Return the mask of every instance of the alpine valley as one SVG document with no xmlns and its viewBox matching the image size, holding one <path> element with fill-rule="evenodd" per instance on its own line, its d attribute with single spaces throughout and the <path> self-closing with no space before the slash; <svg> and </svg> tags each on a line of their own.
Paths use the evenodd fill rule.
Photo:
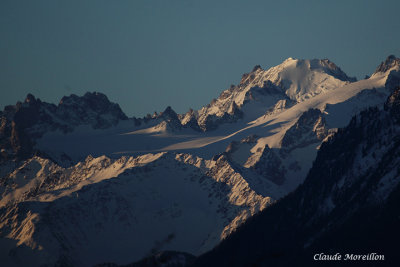
<svg viewBox="0 0 400 267">
<path fill-rule="evenodd" d="M 111 103 L 105 95 L 97 92 L 62 97 L 58 105 L 43 102 L 29 93 L 24 101 L 4 108 L 0 113 L 0 266 L 140 266 L 309 266 L 315 253 L 385 254 L 385 264 L 399 262 L 395 257 L 399 238 L 400 164 L 400 59 L 390 55 L 371 75 L 360 81 L 346 75 L 339 67 L 327 59 L 306 60 L 289 58 L 279 65 L 266 70 L 258 66 L 242 76 L 240 83 L 232 86 L 199 110 L 190 110 L 184 114 L 178 114 L 169 106 L 163 111 L 143 118 L 127 117 L 117 104 Z"/>
</svg>

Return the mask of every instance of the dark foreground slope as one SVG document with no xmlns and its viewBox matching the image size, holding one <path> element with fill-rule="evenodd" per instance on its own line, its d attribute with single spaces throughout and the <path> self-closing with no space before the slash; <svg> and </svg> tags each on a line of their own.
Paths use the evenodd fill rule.
<svg viewBox="0 0 400 267">
<path fill-rule="evenodd" d="M 330 265 L 341 266 L 349 264 L 367 266 L 400 266 L 400 257 L 398 251 L 400 236 L 400 185 L 400 89 L 396 89 L 388 99 L 384 110 L 370 109 L 353 118 L 349 125 L 343 129 L 327 142 L 323 144 L 305 182 L 295 191 L 271 207 L 255 216 L 213 250 L 199 257 L 194 266 L 291 266 Z M 367 255 L 371 253 L 384 254 L 384 261 L 371 261 L 361 260 L 343 261 L 347 254 Z M 318 253 L 330 254 L 341 253 L 342 261 L 313 261 L 314 256 Z"/>
</svg>

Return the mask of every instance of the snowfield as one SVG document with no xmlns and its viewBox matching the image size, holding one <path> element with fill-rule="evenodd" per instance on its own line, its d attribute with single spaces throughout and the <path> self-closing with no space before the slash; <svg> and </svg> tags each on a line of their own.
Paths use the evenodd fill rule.
<svg viewBox="0 0 400 267">
<path fill-rule="evenodd" d="M 289 58 L 279 65 L 268 70 L 256 66 L 250 73 L 244 74 L 240 83 L 222 92 L 219 97 L 199 110 L 191 110 L 185 114 L 176 114 L 169 106 L 165 111 L 143 119 L 127 118 L 116 104 L 110 103 L 104 95 L 87 93 L 83 98 L 75 96 L 65 97 L 58 106 L 40 102 L 30 95 L 21 106 L 29 111 L 37 110 L 36 124 L 21 127 L 25 132 L 19 136 L 30 138 L 28 144 L 32 143 L 31 154 L 22 160 L 0 160 L 0 261 L 8 266 L 23 266 L 28 260 L 34 265 L 51 264 L 86 266 L 107 262 L 126 264 L 165 250 L 186 252 L 197 256 L 211 249 L 238 228 L 244 221 L 294 190 L 303 182 L 315 159 L 320 146 L 337 132 L 337 128 L 345 127 L 352 117 L 368 107 L 382 107 L 392 90 L 391 85 L 399 71 L 400 60 L 389 57 L 370 78 L 358 81 L 348 76 L 329 60 L 301 60 Z M 13 112 L 4 112 L 3 119 L 7 124 L 18 110 L 17 106 Z M 388 173 L 381 191 L 391 184 L 392 175 Z M 13 155 L 7 146 L 1 152 L 9 158 Z"/>
</svg>

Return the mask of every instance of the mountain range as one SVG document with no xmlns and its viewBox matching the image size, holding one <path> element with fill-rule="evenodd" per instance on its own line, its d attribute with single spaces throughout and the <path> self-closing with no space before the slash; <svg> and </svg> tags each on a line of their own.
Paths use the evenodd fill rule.
<svg viewBox="0 0 400 267">
<path fill-rule="evenodd" d="M 0 113 L 0 248 L 0 260 L 8 266 L 93 266 L 97 264 L 115 266 L 136 262 L 133 266 L 189 265 L 202 266 L 281 266 L 308 265 L 316 252 L 369 253 L 386 253 L 386 263 L 395 261 L 395 246 L 389 245 L 399 237 L 397 212 L 399 171 L 400 75 L 400 59 L 390 55 L 371 76 L 359 81 L 346 75 L 338 66 L 326 59 L 304 60 L 289 58 L 279 65 L 266 70 L 256 66 L 243 76 L 238 85 L 233 85 L 199 110 L 190 110 L 184 114 L 178 114 L 169 106 L 162 112 L 140 118 L 128 118 L 117 104 L 111 103 L 105 95 L 97 92 L 63 97 L 58 105 L 47 103 L 29 94 L 24 101 L 4 108 Z"/>
</svg>

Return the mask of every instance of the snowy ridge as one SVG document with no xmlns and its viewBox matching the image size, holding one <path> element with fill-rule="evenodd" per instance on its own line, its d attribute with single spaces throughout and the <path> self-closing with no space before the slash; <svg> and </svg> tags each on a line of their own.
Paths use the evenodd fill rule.
<svg viewBox="0 0 400 267">
<path fill-rule="evenodd" d="M 213 160 L 206 160 L 187 154 L 158 153 L 115 160 L 103 156 L 98 158 L 88 157 L 85 161 L 68 168 L 63 168 L 46 159 L 35 157 L 27 161 L 20 167 L 2 179 L 1 190 L 2 194 L 0 227 L 3 238 L 16 240 L 21 249 L 17 249 L 13 257 L 5 259 L 10 262 L 19 260 L 25 253 L 24 247 L 41 251 L 32 256 L 35 262 L 50 263 L 64 260 L 78 266 L 102 262 L 113 261 L 122 263 L 140 259 L 153 250 L 165 249 L 183 251 L 197 255 L 211 248 L 232 232 L 249 217 L 273 202 L 272 197 L 264 197 L 254 192 L 240 173 L 235 170 L 223 156 Z M 115 258 L 111 248 L 101 249 L 103 255 L 99 258 L 99 249 L 96 244 L 104 241 L 109 235 L 122 241 L 115 241 L 112 246 L 119 249 L 121 258 Z M 270 184 L 270 190 L 275 200 L 284 194 Z M 127 236 L 133 240 L 140 239 L 140 243 L 135 242 L 130 245 L 136 248 L 133 255 L 131 248 L 126 248 Z M 188 224 L 197 226 L 194 232 L 189 228 L 183 226 Z M 147 224 L 152 220 L 157 220 L 152 225 Z M 197 225 L 200 220 L 203 225 Z"/>
<path fill-rule="evenodd" d="M 394 55 L 390 55 L 385 61 L 380 64 L 374 73 L 373 76 L 376 75 L 380 75 L 385 74 L 394 70 L 394 71 L 398 71 L 400 68 L 400 58 L 396 58 Z"/>
<path fill-rule="evenodd" d="M 383 109 L 370 108 L 353 117 L 350 123 L 322 145 L 317 157 L 304 183 L 293 192 L 271 207 L 263 211 L 222 242 L 214 249 L 196 259 L 194 266 L 250 266 L 254 264 L 262 266 L 276 265 L 281 266 L 307 266 L 315 264 L 313 257 L 322 251 L 334 251 L 343 256 L 349 250 L 361 255 L 372 248 L 385 256 L 383 265 L 393 266 L 398 265 L 397 248 L 393 246 L 397 241 L 400 235 L 398 228 L 398 205 L 400 197 L 400 174 L 399 170 L 400 158 L 400 124 L 400 98 L 400 87 L 391 94 Z M 382 265 L 377 260 L 372 265 Z M 364 259 L 360 265 L 366 265 Z"/>
<path fill-rule="evenodd" d="M 303 113 L 292 127 L 287 130 L 281 141 L 281 146 L 282 148 L 281 153 L 288 153 L 293 150 L 300 147 L 304 147 L 314 143 L 319 143 L 328 136 L 328 131 L 326 127 L 326 123 L 321 111 L 318 109 L 310 109 Z"/>
<path fill-rule="evenodd" d="M 337 88 L 356 80 L 349 77 L 343 72 L 333 63 L 326 59 L 322 60 L 303 60 L 288 58 L 283 63 L 268 70 L 263 70 L 260 66 L 256 66 L 250 73 L 243 75 L 241 82 L 237 86 L 233 86 L 227 90 L 223 91 L 219 97 L 197 112 L 198 123 L 202 129 L 207 130 L 206 122 L 209 116 L 214 116 L 221 117 L 227 114 L 232 115 L 236 106 L 242 108 L 246 103 L 255 101 L 263 103 L 264 112 L 275 103 L 270 103 L 271 100 L 289 100 L 300 102 L 319 94 Z"/>
<path fill-rule="evenodd" d="M 0 148 L 1 152 L 0 157 L 0 163 L 11 159 L 26 159 L 34 155 L 35 151 L 34 147 L 35 141 L 46 133 L 58 130 L 64 134 L 73 131 L 77 126 L 86 125 L 93 129 L 106 129 L 115 126 L 121 121 L 125 121 L 128 119 L 117 104 L 111 103 L 105 95 L 100 93 L 95 92 L 93 93 L 87 93 L 81 97 L 74 95 L 67 97 L 63 97 L 58 105 L 50 104 L 37 99 L 33 95 L 28 94 L 24 102 L 19 102 L 13 106 L 6 106 L 4 111 L 0 112 Z"/>
<path fill-rule="evenodd" d="M 375 111 L 364 113 L 362 121 L 352 120 L 359 129 L 365 121 L 372 128 L 386 127 L 378 146 L 371 144 L 359 148 L 354 166 L 344 180 L 338 183 L 338 187 L 343 189 L 361 182 L 354 178 L 367 175 L 376 159 L 392 149 L 394 144 L 391 138 L 397 129 L 394 123 L 379 116 L 399 118 L 397 89 L 400 84 L 400 60 L 390 55 L 370 78 L 356 81 L 345 74 L 329 60 L 301 60 L 289 58 L 279 65 L 268 70 L 256 66 L 250 73 L 243 75 L 240 83 L 221 93 L 219 97 L 201 109 L 178 115 L 171 107 L 141 119 L 125 117 L 116 104 L 110 103 L 105 96 L 97 93 L 63 98 L 58 106 L 44 103 L 29 95 L 24 103 L 7 108 L 1 113 L 0 138 L 1 151 L 0 172 L 0 246 L 5 253 L 0 253 L 0 261 L 12 266 L 20 266 L 24 259 L 29 259 L 33 265 L 51 264 L 85 266 L 107 262 L 123 264 L 149 258 L 164 250 L 185 252 L 198 255 L 212 248 L 222 240 L 228 239 L 244 221 L 294 190 L 303 182 L 320 150 L 332 142 L 353 117 L 365 109 L 376 106 Z M 371 199 L 384 201 L 387 194 L 397 183 L 395 170 L 384 177 L 380 190 L 371 194 Z M 335 197 L 321 198 L 319 214 L 328 214 L 337 204 Z M 386 123 L 374 125 L 366 114 Z M 379 111 L 387 114 L 374 117 Z"/>
<path fill-rule="evenodd" d="M 16 202 L 20 202 L 29 200 L 48 201 L 53 201 L 63 196 L 68 195 L 80 189 L 87 184 L 97 183 L 103 180 L 115 177 L 130 168 L 144 165 L 161 157 L 164 153 L 148 154 L 136 157 L 122 157 L 117 160 L 113 160 L 104 156 L 94 158 L 89 155 L 84 162 L 79 162 L 74 166 L 67 168 L 63 168 L 49 160 L 41 158 L 36 156 L 26 161 L 19 167 L 12 172 L 1 179 L 1 188 L 2 198 L 0 202 L 0 207 L 2 207 Z"/>
<path fill-rule="evenodd" d="M 122 155 L 136 155 L 166 151 L 190 153 L 208 159 L 225 150 L 230 143 L 239 142 L 252 134 L 258 137 L 250 144 L 240 144 L 239 153 L 233 153 L 232 160 L 247 168 L 257 163 L 267 145 L 282 161 L 283 178 L 278 179 L 285 191 L 289 192 L 295 189 L 304 179 L 308 171 L 322 141 L 335 132 L 337 128 L 345 126 L 354 115 L 366 108 L 378 105 L 382 106 L 393 87 L 397 84 L 398 66 L 395 64 L 386 71 L 374 74 L 371 78 L 354 82 L 342 81 L 343 77 L 337 69 L 334 79 L 339 81 L 340 87 L 323 91 L 316 95 L 299 103 L 289 98 L 279 87 L 268 80 L 263 89 L 251 83 L 255 82 L 256 75 L 245 75 L 240 85 L 222 93 L 226 99 L 225 103 L 234 103 L 240 93 L 248 94 L 249 98 L 241 108 L 238 104 L 235 109 L 240 116 L 237 121 L 233 115 L 219 117 L 215 114 L 207 117 L 208 125 L 219 125 L 212 131 L 204 132 L 191 128 L 199 126 L 196 122 L 197 111 L 192 110 L 185 115 L 174 116 L 175 112 L 169 111 L 165 114 L 172 114 L 166 120 L 162 119 L 163 113 L 154 115 L 154 118 L 139 126 L 134 126 L 130 123 L 121 123 L 117 128 L 92 131 L 71 133 L 67 135 L 52 133 L 38 140 L 37 147 L 58 160 L 60 153 L 65 153 L 75 161 L 81 161 L 85 156 L 86 151 L 91 151 L 96 157 L 105 154 L 110 157 L 116 157 Z M 324 61 L 308 61 L 289 60 L 274 70 L 263 71 L 260 67 L 254 68 L 253 73 L 258 73 L 259 81 L 262 82 L 263 73 L 275 74 L 277 78 L 283 70 L 288 68 L 294 73 L 297 67 L 315 75 L 331 75 L 335 68 L 330 71 L 324 69 Z M 301 116 L 311 109 L 319 110 L 321 113 L 315 123 L 305 127 L 300 139 L 296 137 L 290 147 L 282 145 L 282 141 L 289 136 L 288 130 L 297 126 Z M 79 140 L 82 144 L 78 151 L 75 145 Z M 181 125 L 186 122 L 185 126 L 178 126 L 176 117 L 180 120 Z M 222 103 L 220 99 L 215 102 L 215 107 Z M 244 165 L 247 161 L 253 163 Z"/>
</svg>

